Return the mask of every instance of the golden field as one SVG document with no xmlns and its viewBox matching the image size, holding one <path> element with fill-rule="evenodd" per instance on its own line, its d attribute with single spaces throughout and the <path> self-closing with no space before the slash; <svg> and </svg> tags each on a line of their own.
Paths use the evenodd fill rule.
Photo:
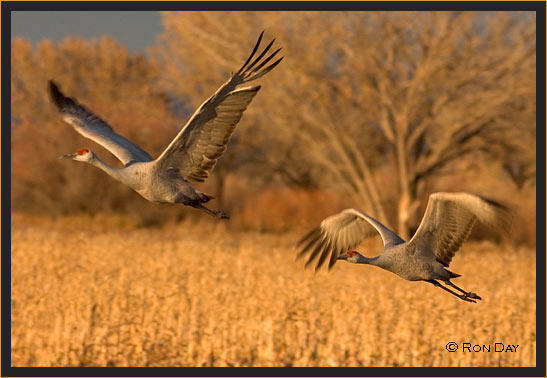
<svg viewBox="0 0 547 378">
<path fill-rule="evenodd" d="M 268 234 L 232 232 L 227 222 L 168 225 L 162 228 L 137 228 L 127 219 L 112 217 L 67 217 L 54 220 L 12 215 L 11 284 L 11 360 L 12 366 L 534 366 L 536 362 L 535 250 L 472 242 L 465 244 L 451 265 L 451 270 L 463 275 L 455 283 L 482 296 L 484 301 L 474 304 L 464 302 L 427 283 L 409 282 L 375 267 L 338 263 L 330 273 L 304 270 L 302 261 L 295 261 L 294 244 L 304 230 L 289 234 Z M 491 352 L 462 352 L 463 342 L 492 346 Z M 379 253 L 380 239 L 375 238 L 359 249 L 369 256 Z M 520 345 L 516 352 L 494 353 L 495 342 Z M 461 345 L 457 352 L 449 353 L 444 347 L 451 340 Z"/>
</svg>

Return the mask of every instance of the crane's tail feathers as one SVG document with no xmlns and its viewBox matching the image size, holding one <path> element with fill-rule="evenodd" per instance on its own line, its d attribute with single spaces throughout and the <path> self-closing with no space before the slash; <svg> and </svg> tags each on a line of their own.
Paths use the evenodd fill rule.
<svg viewBox="0 0 547 378">
<path fill-rule="evenodd" d="M 214 196 L 197 190 L 195 190 L 195 191 L 199 198 L 200 203 L 205 203 L 215 198 Z"/>
<path fill-rule="evenodd" d="M 275 51 L 260 63 L 259 63 L 269 50 L 275 41 L 275 38 L 269 43 L 256 59 L 255 59 L 249 64 L 252 59 L 257 51 L 263 37 L 264 31 L 262 31 L 254 48 L 250 55 L 241 68 L 237 71 L 236 75 L 238 75 L 242 77 L 243 82 L 248 82 L 257 79 L 271 71 L 274 67 L 278 65 L 283 58 L 283 56 L 265 68 L 262 68 L 272 60 L 281 49 L 281 47 Z"/>
<path fill-rule="evenodd" d="M 449 269 L 445 269 L 445 271 L 446 271 L 450 274 L 450 278 L 456 278 L 461 276 L 461 275 L 448 270 Z"/>
</svg>

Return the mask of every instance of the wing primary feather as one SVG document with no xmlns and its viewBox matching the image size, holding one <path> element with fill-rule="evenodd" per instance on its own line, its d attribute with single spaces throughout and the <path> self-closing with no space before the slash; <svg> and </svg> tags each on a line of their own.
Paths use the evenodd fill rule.
<svg viewBox="0 0 547 378">
<path fill-rule="evenodd" d="M 57 85 L 55 84 L 53 80 L 48 80 L 49 86 L 49 90 L 50 96 L 53 102 L 56 106 L 58 110 L 62 110 L 66 105 L 66 98 L 59 89 Z"/>
<path fill-rule="evenodd" d="M 266 47 L 255 60 L 251 63 L 249 65 L 246 69 L 246 71 L 251 70 L 265 55 L 269 50 L 275 41 L 275 37 Z"/>
<path fill-rule="evenodd" d="M 321 233 L 319 231 L 317 234 L 313 235 L 313 236 L 309 241 L 300 251 L 297 255 L 297 259 L 298 259 L 304 255 L 315 243 L 319 242 L 319 241 L 321 237 Z"/>
<path fill-rule="evenodd" d="M 478 197 L 482 200 L 488 204 L 500 209 L 505 210 L 503 211 L 509 212 L 510 209 L 506 206 L 498 202 L 483 196 L 478 194 L 472 194 L 477 197 Z"/>
<path fill-rule="evenodd" d="M 263 30 L 260 35 L 251 53 L 245 62 L 238 71 L 237 74 L 240 74 L 244 70 L 247 65 L 251 60 L 256 52 L 259 46 L 263 36 L 264 32 L 264 30 Z"/>
<path fill-rule="evenodd" d="M 308 239 L 313 235 L 320 232 L 319 228 L 313 228 L 304 236 L 297 242 L 296 247 L 298 247 L 300 246 Z"/>
<path fill-rule="evenodd" d="M 339 254 L 339 251 L 333 251 L 333 252 L 330 257 L 327 270 L 330 271 L 335 264 L 336 264 L 337 258 Z"/>
<path fill-rule="evenodd" d="M 53 80 L 49 80 L 49 89 L 50 97 L 59 112 L 63 113 L 68 111 L 72 107 L 80 107 L 87 112 L 87 110 L 82 105 L 78 105 L 73 99 L 64 95 L 58 87 Z"/>
<path fill-rule="evenodd" d="M 274 68 L 282 61 L 284 57 L 282 57 L 277 60 L 277 61 L 273 63 L 269 66 L 251 77 L 249 77 L 245 80 L 250 81 L 255 80 L 263 76 L 269 72 Z"/>
<path fill-rule="evenodd" d="M 331 255 L 328 266 L 328 267 L 329 272 L 331 268 L 336 264 L 337 258 L 340 254 L 342 251 L 342 249 L 338 249 L 337 251 L 333 251 L 333 252 Z"/>
<path fill-rule="evenodd" d="M 329 240 L 323 249 L 320 255 L 319 259 L 315 268 L 315 271 L 318 271 L 324 263 L 332 248 L 332 242 Z"/>
<path fill-rule="evenodd" d="M 323 243 L 319 242 L 313 251 L 310 255 L 309 258 L 305 264 L 306 269 L 311 263 L 324 247 L 326 245 Z"/>
<path fill-rule="evenodd" d="M 277 55 L 277 53 L 283 48 L 279 48 L 275 51 L 267 58 L 250 72 L 250 74 L 254 73 L 258 71 Z"/>
</svg>

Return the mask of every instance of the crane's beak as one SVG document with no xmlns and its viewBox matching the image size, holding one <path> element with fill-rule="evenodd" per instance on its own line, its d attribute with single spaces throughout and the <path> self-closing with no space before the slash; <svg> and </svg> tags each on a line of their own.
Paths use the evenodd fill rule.
<svg viewBox="0 0 547 378">
<path fill-rule="evenodd" d="M 342 253 L 344 254 L 340 254 L 337 258 L 337 260 L 346 260 L 348 256 L 346 253 Z"/>
<path fill-rule="evenodd" d="M 76 156 L 76 153 L 70 153 L 72 154 L 67 154 L 59 156 L 57 159 L 75 158 L 74 157 Z"/>
</svg>

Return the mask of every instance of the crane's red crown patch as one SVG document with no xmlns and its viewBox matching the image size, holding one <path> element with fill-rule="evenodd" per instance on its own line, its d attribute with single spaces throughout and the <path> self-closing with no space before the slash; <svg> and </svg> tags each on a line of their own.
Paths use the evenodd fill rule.
<svg viewBox="0 0 547 378">
<path fill-rule="evenodd" d="M 89 150 L 85 148 L 82 148 L 77 151 L 78 155 L 82 155 L 88 153 L 89 151 Z"/>
</svg>

